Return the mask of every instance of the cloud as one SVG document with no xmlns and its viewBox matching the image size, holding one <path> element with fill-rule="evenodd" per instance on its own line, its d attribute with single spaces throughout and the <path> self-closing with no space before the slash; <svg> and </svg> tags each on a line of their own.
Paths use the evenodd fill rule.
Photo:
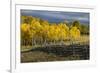
<svg viewBox="0 0 100 73">
<path fill-rule="evenodd" d="M 62 12 L 58 11 L 60 12 L 56 11 L 50 11 L 36 10 L 21 10 L 21 14 L 24 15 L 34 16 L 38 17 L 49 20 L 49 21 L 53 21 L 58 19 L 59 20 L 71 20 L 69 21 L 73 20 L 77 20 L 82 21 L 89 22 L 89 13 L 75 12 Z"/>
</svg>

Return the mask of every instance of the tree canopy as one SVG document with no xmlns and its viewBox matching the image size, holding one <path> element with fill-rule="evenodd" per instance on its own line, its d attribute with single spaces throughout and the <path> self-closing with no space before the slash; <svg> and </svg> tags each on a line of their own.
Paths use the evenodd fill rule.
<svg viewBox="0 0 100 73">
<path fill-rule="evenodd" d="M 86 25 L 81 25 L 79 21 L 75 21 L 69 26 L 67 25 L 70 25 L 66 22 L 65 21 L 61 23 L 50 23 L 46 20 L 41 19 L 36 17 L 28 16 L 21 16 L 21 40 L 27 40 L 27 41 L 31 39 L 31 41 L 32 39 L 31 44 L 34 44 L 39 43 L 40 44 L 48 42 L 58 42 L 68 40 L 70 38 L 76 39 L 80 37 L 81 33 L 86 34 L 83 32 L 87 32 L 88 34 L 88 27 L 84 26 Z"/>
</svg>

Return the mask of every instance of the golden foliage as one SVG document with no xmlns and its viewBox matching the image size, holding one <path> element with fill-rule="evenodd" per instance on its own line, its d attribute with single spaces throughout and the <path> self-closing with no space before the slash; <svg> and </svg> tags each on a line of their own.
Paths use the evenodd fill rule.
<svg viewBox="0 0 100 73">
<path fill-rule="evenodd" d="M 80 30 L 76 27 L 75 26 L 71 28 L 70 31 L 70 36 L 75 39 L 78 39 L 80 36 Z"/>
<path fill-rule="evenodd" d="M 23 23 L 21 25 L 21 33 L 22 39 L 33 39 L 37 41 L 39 40 L 40 41 L 41 39 L 42 43 L 44 41 L 63 41 L 68 39 L 71 38 L 78 39 L 76 38 L 80 37 L 80 30 L 75 26 L 71 27 L 71 29 L 69 29 L 69 27 L 64 23 L 55 24 L 55 23 L 50 24 L 49 22 L 44 20 L 40 21 L 40 19 L 34 18 L 33 18 L 30 23 L 31 24 Z"/>
</svg>

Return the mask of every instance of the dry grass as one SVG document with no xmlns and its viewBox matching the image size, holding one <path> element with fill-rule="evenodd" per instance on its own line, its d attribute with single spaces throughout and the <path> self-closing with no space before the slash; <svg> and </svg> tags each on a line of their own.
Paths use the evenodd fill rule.
<svg viewBox="0 0 100 73">
<path fill-rule="evenodd" d="M 61 45 L 59 46 L 55 46 L 41 47 L 36 48 L 30 51 L 25 51 L 27 52 L 23 51 L 25 52 L 21 52 L 21 61 L 22 63 L 33 62 L 43 62 L 47 61 L 45 62 L 50 61 L 60 61 L 75 60 L 88 60 L 89 58 L 89 46 L 87 45 L 71 45 L 69 46 Z"/>
<path fill-rule="evenodd" d="M 83 35 L 78 38 L 79 39 L 67 41 L 63 42 L 64 45 L 69 45 L 76 44 L 85 45 L 89 45 L 89 35 Z M 32 46 L 28 45 L 29 46 L 21 46 L 21 52 L 26 51 L 28 51 L 34 48 L 41 47 L 41 45 L 36 45 Z M 60 44 L 60 43 L 59 42 L 59 44 Z"/>
</svg>

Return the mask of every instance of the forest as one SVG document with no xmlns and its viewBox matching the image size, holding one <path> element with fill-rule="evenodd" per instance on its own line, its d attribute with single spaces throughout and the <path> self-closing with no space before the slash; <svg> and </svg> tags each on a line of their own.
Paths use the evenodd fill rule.
<svg viewBox="0 0 100 73">
<path fill-rule="evenodd" d="M 67 60 L 65 59 L 72 60 L 70 59 L 75 60 L 77 59 L 80 60 L 80 56 L 78 55 L 74 57 L 72 55 L 64 56 L 66 55 L 68 50 L 67 51 L 64 49 L 69 49 L 70 51 L 72 46 L 73 47 L 72 50 L 74 47 L 74 50 L 77 46 L 75 45 L 79 45 L 78 46 L 78 47 L 83 46 L 83 49 L 85 44 L 85 46 L 87 45 L 88 50 L 89 48 L 89 25 L 87 24 L 81 24 L 80 21 L 76 20 L 75 20 L 71 22 L 67 22 L 66 20 L 58 23 L 52 23 L 48 21 L 37 17 L 29 16 L 21 16 L 20 33 L 21 31 L 21 49 L 22 57 L 21 55 L 22 61 L 23 62 L 31 62 L 36 61 L 34 62 L 41 61 L 46 61 L 63 60 Z M 42 59 L 38 58 L 43 56 L 43 57 L 47 56 L 46 57 L 45 59 Z M 26 56 L 32 56 L 32 58 L 27 58 L 26 60 Z M 32 49 L 33 50 L 36 49 L 36 51 L 32 53 Z M 43 54 L 41 54 L 40 50 L 43 49 L 42 51 Z M 61 50 L 65 50 L 65 53 L 64 55 L 63 53 L 64 51 Z M 48 54 L 52 55 L 51 58 Z M 39 50 L 40 53 L 36 52 Z M 31 50 L 31 54 L 27 52 L 30 52 Z M 87 53 L 89 54 L 89 50 Z M 52 56 L 55 55 L 56 57 Z M 58 46 L 59 49 L 57 49 Z M 45 52 L 45 54 L 44 54 L 43 52 Z M 88 59 L 90 58 L 85 58 Z M 51 48 L 52 46 L 52 50 Z M 48 59 L 46 58 L 48 57 Z M 63 47 L 65 48 L 62 48 Z M 55 49 L 56 48 L 56 51 Z M 26 52 L 28 53 L 25 53 Z M 62 56 L 64 57 L 61 57 Z M 60 57 L 62 58 L 59 58 Z M 52 58 L 54 59 L 51 59 Z"/>
</svg>

